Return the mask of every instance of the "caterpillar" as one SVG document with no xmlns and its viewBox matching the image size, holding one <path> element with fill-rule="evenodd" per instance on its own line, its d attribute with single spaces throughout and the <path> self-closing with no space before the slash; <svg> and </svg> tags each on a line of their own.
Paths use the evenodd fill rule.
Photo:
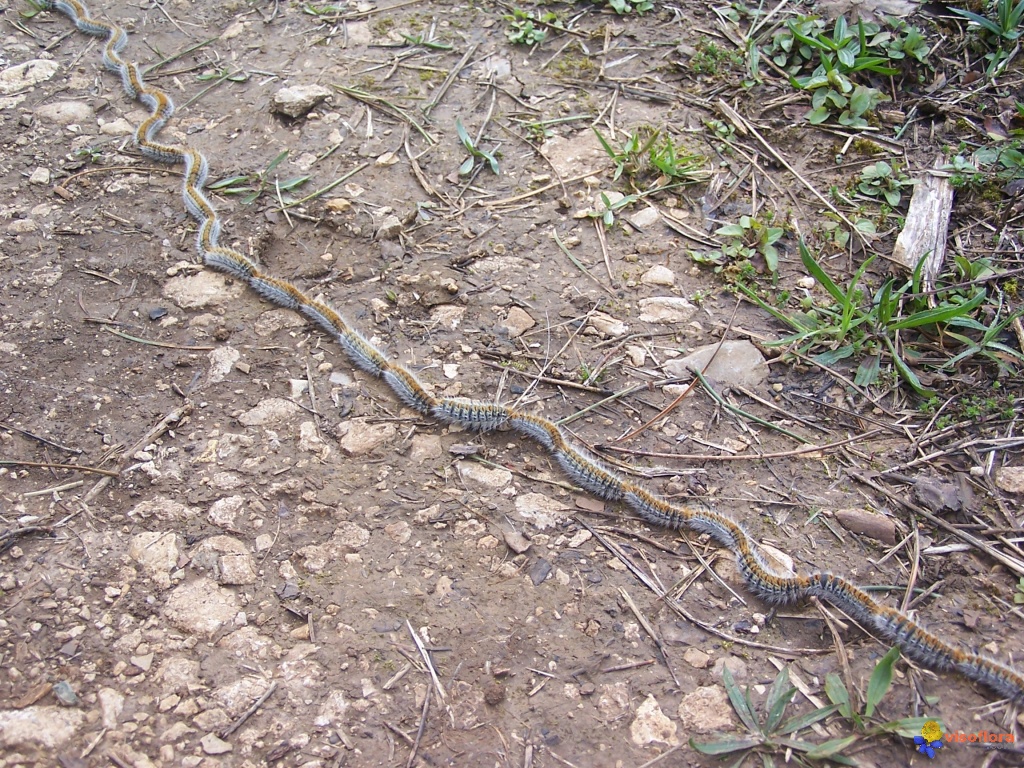
<svg viewBox="0 0 1024 768">
<path fill-rule="evenodd" d="M 163 91 L 145 84 L 137 64 L 121 59 L 128 35 L 118 25 L 94 19 L 79 0 L 40 0 L 43 7 L 66 15 L 80 32 L 105 39 L 103 64 L 119 76 L 126 96 L 145 105 L 151 113 L 136 129 L 134 141 L 143 155 L 162 163 L 184 165 L 182 192 L 185 208 L 197 223 L 196 249 L 205 265 L 246 283 L 260 298 L 300 313 L 336 340 L 356 367 L 384 381 L 400 401 L 426 417 L 483 432 L 505 427 L 533 439 L 547 450 L 569 478 L 597 497 L 623 504 L 648 523 L 672 530 L 684 529 L 708 535 L 733 553 L 746 586 L 755 596 L 773 605 L 791 605 L 813 597 L 825 600 L 886 641 L 897 644 L 908 658 L 935 671 L 954 671 L 1017 704 L 1024 703 L 1024 676 L 1008 666 L 945 642 L 901 612 L 880 604 L 846 578 L 825 572 L 789 576 L 776 573 L 761 552 L 758 544 L 739 523 L 713 509 L 670 503 L 613 470 L 570 439 L 558 425 L 542 417 L 495 403 L 458 398 L 436 398 L 411 371 L 395 363 L 350 325 L 342 315 L 321 301 L 313 300 L 293 284 L 263 272 L 258 265 L 234 249 L 219 244 L 221 221 L 203 189 L 210 169 L 204 155 L 192 147 L 163 144 L 154 140 L 174 113 L 174 103 Z"/>
</svg>

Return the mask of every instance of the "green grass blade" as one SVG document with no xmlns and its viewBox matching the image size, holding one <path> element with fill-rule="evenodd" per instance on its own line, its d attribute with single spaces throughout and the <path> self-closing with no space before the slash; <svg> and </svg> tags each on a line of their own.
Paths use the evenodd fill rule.
<svg viewBox="0 0 1024 768">
<path fill-rule="evenodd" d="M 859 365 L 854 378 L 854 382 L 857 386 L 864 387 L 871 386 L 877 381 L 880 371 L 880 355 L 874 354 L 865 358 Z"/>
<path fill-rule="evenodd" d="M 920 397 L 929 398 L 936 396 L 934 391 L 924 387 L 919 378 L 907 364 L 896 352 L 895 348 L 891 339 L 887 335 L 882 337 L 888 347 L 895 367 L 900 375 Z"/>
<path fill-rule="evenodd" d="M 832 703 L 837 706 L 840 713 L 845 717 L 850 717 L 852 713 L 849 694 L 840 677 L 834 673 L 827 673 L 825 683 L 825 691 L 827 696 Z"/>
<path fill-rule="evenodd" d="M 772 733 L 778 725 L 792 696 L 796 689 L 790 684 L 788 669 L 784 666 L 777 675 L 767 698 L 765 706 L 768 712 L 764 729 L 766 733 Z"/>
<path fill-rule="evenodd" d="M 456 131 L 461 143 L 472 155 L 476 156 L 477 150 L 470 136 L 462 123 L 460 118 L 456 118 Z"/>
<path fill-rule="evenodd" d="M 250 180 L 249 176 L 245 175 L 240 175 L 227 178 L 206 185 L 206 188 L 210 190 L 222 190 L 244 184 L 248 184 Z"/>
<path fill-rule="evenodd" d="M 280 153 L 269 163 L 264 172 L 264 176 L 268 175 L 288 157 L 289 151 L 285 150 Z"/>
<path fill-rule="evenodd" d="M 878 727 L 883 731 L 889 733 L 894 733 L 905 738 L 912 738 L 919 735 L 924 724 L 930 721 L 934 721 L 938 722 L 944 733 L 946 729 L 941 719 L 933 717 L 911 717 L 885 723 Z"/>
<path fill-rule="evenodd" d="M 993 34 L 998 36 L 1002 36 L 1002 31 L 996 23 L 989 19 L 976 13 L 960 8 L 950 8 L 949 10 L 956 14 L 961 16 L 977 24 Z"/>
<path fill-rule="evenodd" d="M 841 752 L 859 740 L 859 734 L 830 740 L 823 743 L 806 752 L 805 756 L 809 759 L 814 759 L 818 760 L 825 759 L 837 760 Z"/>
<path fill-rule="evenodd" d="M 900 656 L 899 647 L 892 647 L 876 665 L 869 681 L 866 696 L 865 716 L 871 717 L 875 709 L 887 692 L 892 682 L 893 672 L 892 668 L 894 663 Z"/>
<path fill-rule="evenodd" d="M 738 737 L 715 742 L 705 743 L 697 743 L 692 737 L 689 741 L 690 746 L 695 750 L 703 754 L 712 755 L 723 755 L 742 750 L 746 750 L 760 745 L 762 740 L 751 737 Z"/>
<path fill-rule="evenodd" d="M 838 302 L 842 305 L 845 301 L 845 295 L 825 272 L 814 258 L 807 247 L 805 241 L 801 239 L 799 245 L 799 250 L 802 262 L 810 275 Z"/>
<path fill-rule="evenodd" d="M 723 683 L 731 703 L 742 723 L 753 733 L 762 733 L 748 696 L 739 687 L 728 667 L 723 667 Z"/>
<path fill-rule="evenodd" d="M 795 733 L 823 720 L 841 709 L 839 705 L 833 704 L 787 720 L 776 733 L 780 735 Z"/>
<path fill-rule="evenodd" d="M 968 314 L 980 305 L 985 299 L 988 293 L 984 290 L 980 290 L 969 300 L 963 304 L 945 305 L 913 314 L 908 317 L 890 324 L 888 327 L 892 330 L 897 330 L 947 322 L 953 318 L 960 317 Z"/>
<path fill-rule="evenodd" d="M 612 160 L 618 160 L 618 155 L 598 129 L 594 126 L 593 130 L 606 153 Z"/>
</svg>

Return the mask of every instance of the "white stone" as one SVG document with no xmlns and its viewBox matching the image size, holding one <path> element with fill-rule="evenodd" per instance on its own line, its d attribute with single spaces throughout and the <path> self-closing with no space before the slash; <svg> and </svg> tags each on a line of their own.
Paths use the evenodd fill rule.
<svg viewBox="0 0 1024 768">
<path fill-rule="evenodd" d="M 377 424 L 369 424 L 365 419 L 355 418 L 342 423 L 338 429 L 344 433 L 339 442 L 342 449 L 348 456 L 362 456 L 385 444 L 397 435 L 397 428 L 391 423 Z"/>
<path fill-rule="evenodd" d="M 219 527 L 231 530 L 237 528 L 237 518 L 241 511 L 244 504 L 244 498 L 240 496 L 230 496 L 218 500 L 212 504 L 207 515 L 209 522 Z"/>
<path fill-rule="evenodd" d="M 409 458 L 419 464 L 435 459 L 440 458 L 444 452 L 442 443 L 439 435 L 435 434 L 417 434 L 412 437 L 411 446 L 409 453 Z"/>
<path fill-rule="evenodd" d="M 206 377 L 208 383 L 213 384 L 222 382 L 231 372 L 235 363 L 241 358 L 241 351 L 229 346 L 220 346 L 209 352 L 208 357 L 210 364 Z"/>
<path fill-rule="evenodd" d="M 589 324 L 594 329 L 603 336 L 614 337 L 618 337 L 627 334 L 629 330 L 629 326 L 625 323 L 603 312 L 595 312 L 590 315 Z"/>
<path fill-rule="evenodd" d="M 639 304 L 641 310 L 640 321 L 654 323 L 681 323 L 690 319 L 698 308 L 683 297 L 654 297 L 640 300 Z"/>
<path fill-rule="evenodd" d="M 652 206 L 646 206 L 629 215 L 627 220 L 641 230 L 649 228 L 660 221 L 660 214 L 656 208 Z"/>
<path fill-rule="evenodd" d="M 380 240 L 394 240 L 398 238 L 403 230 L 402 220 L 393 214 L 389 214 L 383 220 L 378 227 L 375 235 L 375 239 Z"/>
<path fill-rule="evenodd" d="M 196 509 L 165 497 L 157 497 L 141 502 L 128 512 L 128 516 L 134 521 L 153 519 L 165 522 L 189 522 L 197 513 Z"/>
<path fill-rule="evenodd" d="M 29 184 L 42 185 L 44 186 L 49 184 L 51 180 L 51 174 L 50 170 L 44 167 L 37 167 L 28 178 Z"/>
<path fill-rule="evenodd" d="M 58 65 L 55 61 L 43 59 L 33 59 L 0 71 L 0 94 L 14 94 L 41 82 L 51 79 L 58 70 Z"/>
<path fill-rule="evenodd" d="M 100 126 L 100 133 L 105 135 L 118 136 L 126 136 L 135 134 L 135 127 L 124 118 L 119 118 L 105 123 Z"/>
<path fill-rule="evenodd" d="M 720 686 L 704 686 L 696 689 L 682 698 L 677 712 L 683 731 L 687 733 L 708 733 L 716 731 L 727 731 L 733 729 L 736 725 L 726 692 Z"/>
<path fill-rule="evenodd" d="M 652 267 L 643 274 L 640 279 L 642 284 L 672 287 L 675 282 L 675 275 L 673 271 L 666 267 L 661 265 L 657 265 Z"/>
<path fill-rule="evenodd" d="M 484 494 L 496 492 L 512 483 L 513 475 L 509 470 L 488 467 L 474 461 L 465 460 L 457 462 L 456 467 L 460 478 L 467 488 L 475 492 Z"/>
<path fill-rule="evenodd" d="M 38 222 L 31 218 L 24 218 L 20 219 L 16 219 L 8 223 L 5 229 L 9 234 L 27 234 L 38 231 L 39 227 Z"/>
<path fill-rule="evenodd" d="M 189 693 L 201 688 L 200 673 L 200 664 L 198 660 L 184 657 L 173 656 L 166 659 L 162 664 L 156 676 L 157 680 L 161 682 L 163 692 L 175 692 L 181 694 Z"/>
<path fill-rule="evenodd" d="M 81 124 L 93 118 L 94 111 L 88 104 L 78 101 L 62 101 L 43 104 L 35 110 L 35 114 L 39 117 L 57 124 L 66 126 L 74 124 Z"/>
<path fill-rule="evenodd" d="M 384 530 L 388 537 L 396 544 L 405 544 L 411 539 L 412 533 L 412 529 L 409 523 L 405 521 L 399 521 L 385 526 Z"/>
<path fill-rule="evenodd" d="M 243 283 L 237 280 L 231 281 L 226 276 L 210 271 L 203 271 L 193 275 L 181 275 L 173 277 L 164 284 L 162 295 L 184 310 L 221 307 L 231 305 L 242 293 L 244 289 Z"/>
<path fill-rule="evenodd" d="M 692 377 L 692 369 L 701 370 L 705 377 L 725 386 L 752 388 L 758 386 L 767 378 L 769 371 L 764 357 L 754 345 L 746 340 L 729 340 L 720 345 L 716 343 L 703 346 L 684 357 L 666 361 L 663 369 L 671 376 L 684 379 Z"/>
<path fill-rule="evenodd" d="M 210 578 L 202 577 L 193 581 L 184 583 L 174 589 L 168 596 L 163 612 L 169 621 L 181 630 L 203 637 L 210 637 L 223 627 L 232 623 L 240 607 L 233 593 L 221 588 Z"/>
<path fill-rule="evenodd" d="M 536 325 L 536 321 L 523 309 L 514 306 L 510 308 L 505 319 L 502 321 L 501 326 L 507 333 L 510 338 L 516 338 L 520 336 L 528 330 Z"/>
<path fill-rule="evenodd" d="M 995 477 L 995 483 L 1000 489 L 1009 493 L 1019 494 L 1024 493 L 1024 466 L 1013 466 L 999 468 Z"/>
<path fill-rule="evenodd" d="M 268 426 L 278 428 L 281 424 L 290 420 L 303 412 L 300 406 L 289 400 L 277 397 L 271 397 L 263 400 L 253 408 L 239 416 L 239 422 L 246 426 Z"/>
<path fill-rule="evenodd" d="M 305 452 L 316 453 L 324 458 L 331 453 L 330 446 L 326 445 L 320 436 L 315 423 L 311 421 L 305 421 L 300 424 L 299 433 L 299 449 Z"/>
<path fill-rule="evenodd" d="M 684 652 L 683 657 L 685 662 L 696 669 L 704 669 L 710 664 L 710 656 L 706 653 L 694 647 L 690 647 Z"/>
<path fill-rule="evenodd" d="M 285 87 L 281 89 L 274 94 L 271 101 L 271 110 L 295 118 L 306 114 L 318 104 L 332 95 L 332 91 L 324 86 L 316 84 Z"/>
<path fill-rule="evenodd" d="M 163 587 L 170 586 L 170 574 L 177 569 L 184 547 L 184 540 L 177 533 L 148 531 L 133 535 L 129 549 L 129 556 L 139 564 L 147 575 Z"/>
<path fill-rule="evenodd" d="M 53 751 L 64 745 L 76 736 L 82 725 L 85 717 L 85 712 L 81 709 L 56 706 L 30 706 L 22 709 L 10 710 L 0 710 L 0 747 L 15 749 L 37 746 Z"/>
<path fill-rule="evenodd" d="M 676 735 L 677 725 L 663 713 L 657 701 L 653 695 L 648 695 L 644 702 L 637 708 L 636 715 L 630 726 L 630 733 L 633 743 L 640 747 L 657 742 L 675 746 L 680 742 Z"/>
<path fill-rule="evenodd" d="M 257 577 L 254 560 L 246 545 L 235 537 L 224 535 L 216 535 L 203 540 L 195 549 L 192 559 L 193 567 L 207 570 L 220 585 L 241 585 L 254 583 Z"/>
<path fill-rule="evenodd" d="M 439 327 L 449 330 L 455 330 L 459 327 L 466 312 L 466 308 L 453 305 L 444 304 L 436 306 L 431 309 L 430 316 L 431 323 Z"/>
<path fill-rule="evenodd" d="M 610 160 L 593 131 L 588 129 L 580 131 L 568 137 L 556 135 L 546 140 L 540 149 L 541 153 L 562 178 L 574 177 L 587 173 L 594 173 L 610 165 Z"/>
<path fill-rule="evenodd" d="M 338 690 L 333 690 L 328 695 L 320 707 L 319 712 L 314 724 L 321 728 L 332 727 L 339 728 L 343 724 L 345 716 L 349 706 L 342 691 Z"/>
<path fill-rule="evenodd" d="M 607 720 L 615 718 L 628 711 L 630 706 L 630 688 L 628 683 L 623 681 L 612 684 L 601 684 L 597 689 L 596 705 L 599 713 Z"/>
<path fill-rule="evenodd" d="M 254 324 L 254 331 L 257 336 L 264 337 L 270 336 L 280 330 L 304 326 L 307 322 L 294 311 L 286 309 L 273 309 L 262 313 L 256 320 Z"/>
<path fill-rule="evenodd" d="M 210 755 L 215 755 L 224 754 L 232 751 L 233 747 L 230 743 L 221 739 L 213 733 L 209 733 L 200 739 L 200 744 L 204 753 Z"/>
<path fill-rule="evenodd" d="M 567 513 L 570 508 L 566 504 L 539 493 L 527 493 L 516 497 L 515 502 L 516 511 L 520 519 L 530 522 L 536 527 L 541 530 L 558 526 L 568 519 Z"/>
<path fill-rule="evenodd" d="M 303 559 L 303 567 L 310 573 L 318 573 L 337 566 L 339 560 L 343 560 L 345 555 L 354 553 L 366 546 L 369 542 L 370 532 L 354 523 L 348 522 L 342 522 L 334 532 L 330 540 L 323 544 L 311 545 L 297 549 L 296 554 Z"/>
<path fill-rule="evenodd" d="M 125 695 L 114 689 L 107 687 L 103 687 L 98 690 L 97 695 L 99 701 L 102 719 L 103 727 L 109 729 L 113 729 L 117 728 L 120 716 L 123 710 L 125 699 Z"/>
</svg>

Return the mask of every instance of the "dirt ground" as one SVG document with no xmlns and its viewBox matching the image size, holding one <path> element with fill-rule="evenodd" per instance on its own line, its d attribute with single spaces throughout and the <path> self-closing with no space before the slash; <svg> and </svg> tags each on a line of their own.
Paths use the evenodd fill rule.
<svg viewBox="0 0 1024 768">
<path fill-rule="evenodd" d="M 56 70 L 0 108 L 0 766 L 547 766 L 719 765 L 687 744 L 743 731 L 725 700 L 721 669 L 728 667 L 757 705 L 787 665 L 799 690 L 790 713 L 825 703 L 825 675 L 837 671 L 861 691 L 887 647 L 835 613 L 809 606 L 773 614 L 744 591 L 726 554 L 702 539 L 644 525 L 572 487 L 541 447 L 501 433 L 480 436 L 429 422 L 402 408 L 383 383 L 356 370 L 335 344 L 299 317 L 273 306 L 194 262 L 195 227 L 180 201 L 180 172 L 139 157 L 130 132 L 147 115 L 123 94 L 97 43 L 60 16 L 4 3 L 3 67 L 44 60 Z M 130 33 L 126 57 L 148 64 L 176 56 L 149 77 L 179 105 L 165 136 L 197 145 L 210 159 L 212 182 L 242 175 L 259 195 L 213 195 L 226 223 L 224 237 L 274 272 L 323 296 L 440 392 L 506 401 L 523 397 L 591 445 L 608 444 L 647 422 L 675 398 L 664 364 L 723 336 L 757 343 L 784 332 L 763 312 L 737 301 L 713 270 L 697 267 L 687 253 L 724 220 L 749 210 L 751 178 L 782 216 L 814 216 L 820 208 L 780 165 L 769 168 L 777 187 L 752 174 L 739 196 L 722 191 L 738 177 L 704 126 L 721 96 L 764 130 L 788 161 L 826 190 L 842 138 L 763 105 L 783 94 L 769 87 L 724 92 L 721 79 L 696 74 L 686 63 L 715 17 L 702 3 L 663 6 L 643 16 L 618 16 L 597 6 L 574 5 L 574 33 L 553 35 L 535 49 L 510 44 L 500 4 L 399 3 L 342 7 L 337 13 L 294 3 L 91 3 L 91 10 Z M 903 500 L 976 532 L 988 526 L 1020 528 L 1019 506 L 990 482 L 996 468 L 1020 462 L 1019 448 L 987 453 L 979 447 L 913 463 L 966 437 L 1013 437 L 1012 422 L 959 426 L 928 447 L 914 444 L 928 418 L 891 394 L 872 403 L 814 366 L 769 359 L 767 377 L 727 395 L 731 402 L 820 446 L 858 438 L 821 452 L 734 414 L 700 391 L 609 455 L 632 461 L 653 489 L 672 497 L 695 496 L 741 520 L 799 568 L 828 567 L 901 600 L 908 581 L 933 589 L 913 605 L 929 628 L 1005 661 L 1024 657 L 1024 617 L 1011 603 L 1016 577 L 1007 568 L 915 515 Z M 587 211 L 601 191 L 621 189 L 590 125 L 608 134 L 641 125 L 665 126 L 707 157 L 717 179 L 654 197 L 619 214 L 606 231 Z M 882 704 L 883 717 L 935 716 L 951 731 L 1010 732 L 1021 727 L 989 693 L 953 675 L 898 664 L 892 690 Z M 866 766 L 927 762 L 907 737 L 870 736 L 847 752 Z M 311 113 L 295 119 L 272 112 L 273 95 L 284 87 L 320 84 L 332 91 Z M 940 118 L 902 137 L 902 151 L 915 167 L 930 165 L 947 124 Z M 845 529 L 840 511 L 877 511 L 891 523 L 900 547 Z M 653 297 L 687 298 L 693 305 L 682 319 L 643 320 Z M 309 176 L 291 195 L 300 199 L 343 177 L 333 189 L 283 210 L 274 181 Z M 782 245 L 778 285 L 791 288 L 804 273 L 789 237 Z M 472 175 L 458 175 L 469 154 L 455 132 L 458 120 L 500 171 L 479 157 Z M 846 721 L 829 720 L 806 733 L 813 742 L 850 734 Z M 974 745 L 953 745 L 938 757 L 982 764 Z M 1011 751 L 991 755 L 998 765 L 1021 759 Z M 655 595 L 627 561 L 669 597 Z"/>
</svg>

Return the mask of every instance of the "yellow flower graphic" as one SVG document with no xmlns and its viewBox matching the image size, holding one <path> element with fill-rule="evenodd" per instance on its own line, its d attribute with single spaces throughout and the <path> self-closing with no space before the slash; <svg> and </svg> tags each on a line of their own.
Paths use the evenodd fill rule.
<svg viewBox="0 0 1024 768">
<path fill-rule="evenodd" d="M 931 742 L 940 740 L 942 736 L 942 730 L 939 724 L 935 720 L 930 720 L 923 725 L 921 733 L 927 742 Z"/>
</svg>

